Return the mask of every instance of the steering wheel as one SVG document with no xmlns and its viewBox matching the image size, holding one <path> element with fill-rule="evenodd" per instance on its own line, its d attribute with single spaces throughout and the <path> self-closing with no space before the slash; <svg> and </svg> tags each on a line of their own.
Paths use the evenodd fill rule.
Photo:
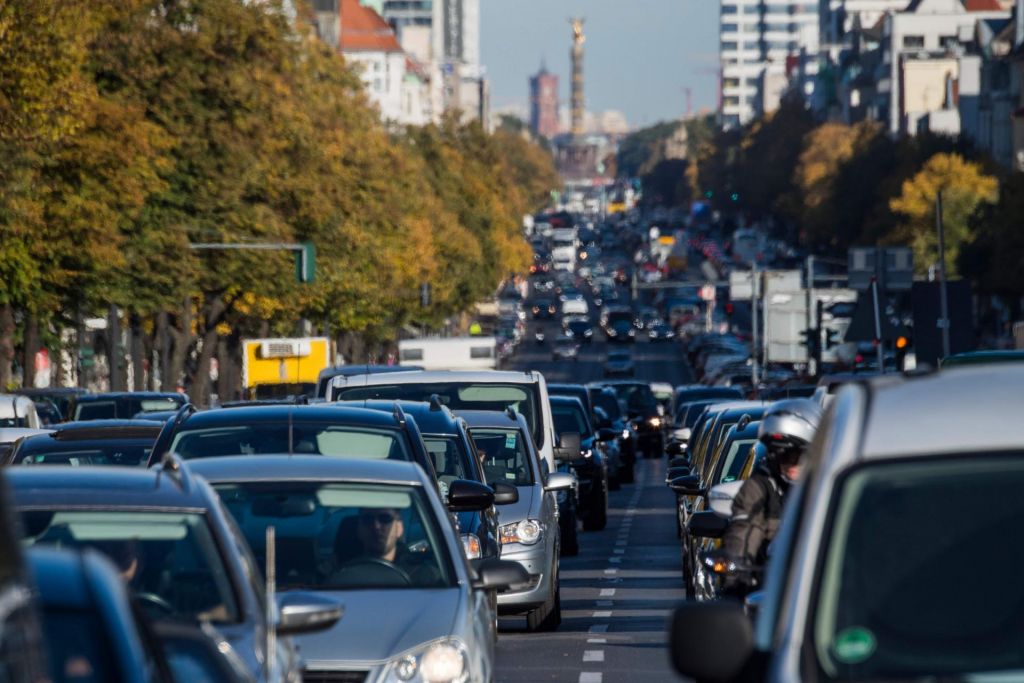
<svg viewBox="0 0 1024 683">
<path fill-rule="evenodd" d="M 138 592 L 133 596 L 137 601 L 141 603 L 141 607 L 145 610 L 149 608 L 154 608 L 165 615 L 173 615 L 176 611 L 172 605 L 163 598 L 157 594 L 152 592 Z"/>
<path fill-rule="evenodd" d="M 362 574 L 367 573 L 374 575 L 382 572 L 389 575 L 401 586 L 410 586 L 412 583 L 410 576 L 402 569 L 383 559 L 376 558 L 362 557 L 345 563 L 339 570 L 339 572 L 355 574 Z"/>
</svg>

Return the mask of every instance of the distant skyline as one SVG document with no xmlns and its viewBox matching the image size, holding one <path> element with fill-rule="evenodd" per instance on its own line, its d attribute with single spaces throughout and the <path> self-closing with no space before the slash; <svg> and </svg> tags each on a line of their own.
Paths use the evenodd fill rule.
<svg viewBox="0 0 1024 683">
<path fill-rule="evenodd" d="M 567 107 L 569 98 L 571 29 L 567 18 L 580 15 L 586 18 L 584 68 L 586 107 L 593 113 L 619 109 L 633 128 L 683 116 L 687 104 L 683 88 L 691 87 L 694 111 L 717 106 L 718 30 L 718 1 L 706 0 L 482 0 L 481 5 L 481 59 L 490 80 L 492 110 L 525 107 L 528 102 L 528 79 L 544 61 L 549 71 L 560 76 L 560 103 Z"/>
</svg>

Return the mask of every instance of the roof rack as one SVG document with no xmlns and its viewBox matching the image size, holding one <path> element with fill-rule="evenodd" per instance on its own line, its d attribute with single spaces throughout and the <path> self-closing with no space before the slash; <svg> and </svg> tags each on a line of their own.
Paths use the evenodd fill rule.
<svg viewBox="0 0 1024 683">
<path fill-rule="evenodd" d="M 166 473 L 174 481 L 182 492 L 187 492 L 191 489 L 189 473 L 182 458 L 178 454 L 170 453 L 165 454 L 158 467 L 158 478 L 161 474 Z"/>
<path fill-rule="evenodd" d="M 186 418 L 196 412 L 198 412 L 196 406 L 190 402 L 185 404 L 180 408 L 178 410 L 174 417 L 171 421 L 171 425 L 175 428 L 179 426 Z"/>
<path fill-rule="evenodd" d="M 436 393 L 431 395 L 429 399 L 430 407 L 431 411 L 441 411 L 445 407 L 443 402 L 440 396 Z"/>
<path fill-rule="evenodd" d="M 752 422 L 752 417 L 748 414 L 744 414 L 740 419 L 736 426 L 737 431 L 743 431 Z"/>
<path fill-rule="evenodd" d="M 406 415 L 403 409 L 400 404 L 396 401 L 393 405 L 393 414 L 396 421 L 399 425 L 404 427 L 407 423 Z"/>
<path fill-rule="evenodd" d="M 517 413 L 515 409 L 510 405 L 506 407 L 505 413 L 508 417 L 513 420 L 517 420 Z"/>
</svg>

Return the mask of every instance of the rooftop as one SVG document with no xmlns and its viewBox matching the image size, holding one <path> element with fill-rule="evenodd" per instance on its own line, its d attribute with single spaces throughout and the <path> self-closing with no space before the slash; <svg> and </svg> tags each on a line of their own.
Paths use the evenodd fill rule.
<svg viewBox="0 0 1024 683">
<path fill-rule="evenodd" d="M 341 0 L 341 23 L 340 48 L 342 52 L 372 51 L 377 52 L 399 52 L 403 51 L 390 25 L 373 9 L 362 5 L 359 0 Z"/>
<path fill-rule="evenodd" d="M 316 456 L 261 455 L 257 456 L 234 456 L 207 458 L 188 462 L 188 467 L 196 474 L 212 482 L 275 481 L 335 481 L 423 485 L 425 476 L 415 463 L 402 461 L 331 458 Z"/>
</svg>

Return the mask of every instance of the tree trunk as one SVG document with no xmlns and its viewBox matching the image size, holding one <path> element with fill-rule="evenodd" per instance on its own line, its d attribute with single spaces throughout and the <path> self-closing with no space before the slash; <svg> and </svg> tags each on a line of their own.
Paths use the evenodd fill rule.
<svg viewBox="0 0 1024 683">
<path fill-rule="evenodd" d="M 234 330 L 228 337 L 220 339 L 218 346 L 218 366 L 219 370 L 218 383 L 218 394 L 222 402 L 240 399 L 240 333 Z"/>
<path fill-rule="evenodd" d="M 165 391 L 176 391 L 182 384 L 185 366 L 193 342 L 192 327 L 192 301 L 187 297 L 183 303 L 180 314 L 177 319 L 177 324 L 168 326 L 169 337 L 171 342 L 171 348 L 167 364 L 164 369 L 163 386 Z"/>
<path fill-rule="evenodd" d="M 143 391 L 146 387 L 146 357 L 141 316 L 136 312 L 131 312 L 129 316 L 130 334 L 130 348 L 132 368 L 132 391 Z"/>
<path fill-rule="evenodd" d="M 3 304 L 0 308 L 0 391 L 6 391 L 12 381 L 12 365 L 15 354 L 14 340 L 15 326 L 14 312 L 12 304 Z"/>
<path fill-rule="evenodd" d="M 23 374 L 22 385 L 25 387 L 33 387 L 35 384 L 35 379 L 36 369 L 35 365 L 36 353 L 40 350 L 41 344 L 39 332 L 39 321 L 37 316 L 33 313 L 28 313 L 25 319 L 25 326 L 23 342 Z"/>
<path fill-rule="evenodd" d="M 205 406 L 209 403 L 210 385 L 209 377 L 211 360 L 216 352 L 218 336 L 216 328 L 223 318 L 228 308 L 222 295 L 215 295 L 209 300 L 204 309 L 201 338 L 201 346 L 196 367 L 189 392 L 193 403 L 199 406 Z"/>
<path fill-rule="evenodd" d="M 108 351 L 109 381 L 110 391 L 124 391 L 126 387 L 126 371 L 122 346 L 122 334 L 120 313 L 116 305 L 111 305 L 109 310 L 107 334 L 108 340 L 107 353 Z"/>
</svg>

